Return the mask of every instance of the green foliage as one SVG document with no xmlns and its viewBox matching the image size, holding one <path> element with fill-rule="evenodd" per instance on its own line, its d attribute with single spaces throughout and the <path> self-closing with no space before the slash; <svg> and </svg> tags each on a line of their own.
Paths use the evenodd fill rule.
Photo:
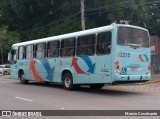
<svg viewBox="0 0 160 119">
<path fill-rule="evenodd" d="M 159 0 L 155 0 L 152 4 L 151 3 L 148 9 L 149 9 L 149 10 L 147 14 L 148 18 L 148 23 L 147 21 L 148 24 L 147 25 L 149 30 L 152 35 L 156 35 L 160 36 L 160 1 Z M 149 1 L 151 0 L 147 0 Z"/>
<path fill-rule="evenodd" d="M 32 40 L 41 38 L 53 36 L 67 33 L 79 31 L 81 30 L 80 5 L 80 0 L 0 0 L 0 42 L 4 42 L 7 46 L 4 46 L 5 52 L 5 56 L 7 56 L 7 52 L 9 51 L 11 44 L 18 42 L 19 40 L 22 41 Z M 85 0 L 85 9 L 86 29 L 102 26 L 108 25 L 116 21 L 123 20 L 128 20 L 130 24 L 140 26 L 149 29 L 151 35 L 160 35 L 160 1 L 156 0 L 152 1 L 153 0 Z"/>
<path fill-rule="evenodd" d="M 13 31 L 15 30 L 20 33 L 20 37 L 22 41 L 25 40 L 30 40 L 34 38 L 40 38 L 52 35 L 52 32 L 54 32 L 53 35 L 56 34 L 66 33 L 78 30 L 80 30 L 80 22 L 77 27 L 71 27 L 75 25 L 75 23 L 71 21 L 75 19 L 80 20 L 80 0 L 25 0 L 0 0 L 0 23 L 8 26 L 9 30 Z M 149 28 L 148 24 L 151 19 L 146 15 L 154 9 L 149 10 L 151 4 L 147 3 L 152 1 L 150 0 L 96 0 L 85 0 L 85 11 L 87 22 L 86 21 L 87 28 L 91 28 L 101 26 L 108 25 L 115 21 L 122 20 L 128 20 L 131 24 Z M 63 28 L 63 31 L 61 26 L 68 27 L 69 24 L 69 28 Z M 93 26 L 88 25 L 87 23 L 93 23 Z M 155 25 L 151 25 L 152 27 L 157 26 Z M 67 23 L 64 23 L 65 20 Z"/>
<path fill-rule="evenodd" d="M 0 28 L 0 43 L 2 46 L 0 47 L 2 47 L 4 59 L 8 59 L 6 58 L 9 56 L 7 56 L 9 51 L 10 51 L 12 44 L 17 43 L 20 41 L 19 36 L 19 35 L 16 31 L 12 32 L 8 31 L 8 27 L 7 26 L 3 26 L 1 27 Z M 2 51 L 1 53 L 0 51 L 0 57 L 1 55 Z M 1 57 L 0 60 L 1 62 Z M 6 60 L 4 61 L 7 62 Z"/>
</svg>

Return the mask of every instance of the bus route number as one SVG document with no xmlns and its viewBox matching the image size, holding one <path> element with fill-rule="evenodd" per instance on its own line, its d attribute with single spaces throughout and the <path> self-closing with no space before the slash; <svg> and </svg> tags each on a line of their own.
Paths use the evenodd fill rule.
<svg viewBox="0 0 160 119">
<path fill-rule="evenodd" d="M 130 53 L 120 53 L 119 51 L 118 56 L 119 57 L 125 57 L 130 58 Z"/>
</svg>

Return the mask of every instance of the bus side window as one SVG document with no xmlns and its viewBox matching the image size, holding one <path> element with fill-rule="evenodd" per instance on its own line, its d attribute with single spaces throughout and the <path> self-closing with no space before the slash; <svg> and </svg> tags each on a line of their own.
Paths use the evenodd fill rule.
<svg viewBox="0 0 160 119">
<path fill-rule="evenodd" d="M 76 53 L 78 56 L 89 55 L 94 55 L 95 53 L 95 35 L 94 34 L 92 35 L 82 36 L 78 37 L 77 42 L 77 48 Z"/>
<path fill-rule="evenodd" d="M 25 47 L 24 46 L 20 46 L 18 49 L 18 59 L 19 59 L 21 60 L 25 58 L 25 54 L 24 56 L 25 51 Z"/>
<path fill-rule="evenodd" d="M 60 41 L 52 41 L 47 43 L 48 57 L 59 57 L 59 49 Z"/>
<path fill-rule="evenodd" d="M 36 45 L 36 51 L 35 49 L 36 54 L 36 58 L 45 58 L 45 54 L 46 44 L 44 43 L 40 43 Z"/>
<path fill-rule="evenodd" d="M 111 51 L 111 32 L 102 32 L 104 33 L 99 33 L 97 36 L 97 41 L 96 50 L 96 54 L 101 55 L 105 54 L 109 54 Z"/>
<path fill-rule="evenodd" d="M 32 59 L 33 57 L 33 45 L 27 45 L 26 48 L 26 59 Z"/>
<path fill-rule="evenodd" d="M 60 56 L 61 56 L 64 57 L 62 56 L 67 57 L 71 57 L 75 55 L 75 38 L 68 38 L 70 39 L 65 39 L 61 40 L 61 52 Z"/>
</svg>

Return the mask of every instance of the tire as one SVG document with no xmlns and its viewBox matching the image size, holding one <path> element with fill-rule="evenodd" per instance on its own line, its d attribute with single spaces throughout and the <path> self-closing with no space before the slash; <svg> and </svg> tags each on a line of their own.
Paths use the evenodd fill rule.
<svg viewBox="0 0 160 119">
<path fill-rule="evenodd" d="M 19 77 L 20 79 L 21 84 L 28 84 L 29 81 L 24 78 L 24 72 L 21 72 Z"/>
<path fill-rule="evenodd" d="M 89 85 L 91 89 L 99 89 L 103 88 L 105 84 L 91 84 Z"/>
<path fill-rule="evenodd" d="M 45 86 L 46 85 L 50 85 L 51 83 L 52 82 L 44 81 Z"/>
<path fill-rule="evenodd" d="M 68 90 L 72 90 L 75 89 L 75 85 L 73 83 L 73 78 L 71 74 L 72 73 L 65 73 L 63 76 L 63 84 L 64 88 Z"/>
<path fill-rule="evenodd" d="M 7 75 L 7 71 L 3 71 L 5 72 L 2 74 Z"/>
</svg>

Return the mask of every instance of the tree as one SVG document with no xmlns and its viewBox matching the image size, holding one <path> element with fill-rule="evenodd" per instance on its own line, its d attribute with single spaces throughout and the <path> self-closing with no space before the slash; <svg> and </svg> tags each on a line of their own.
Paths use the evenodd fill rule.
<svg viewBox="0 0 160 119">
<path fill-rule="evenodd" d="M 8 52 L 10 51 L 12 44 L 17 43 L 20 41 L 19 36 L 20 35 L 16 32 L 12 32 L 8 31 L 8 27 L 7 26 L 4 26 L 0 27 L 0 43 L 2 44 L 3 52 L 3 56 L 5 60 L 4 59 L 5 62 L 3 63 L 6 63 L 8 61 L 6 60 L 8 56 Z M 0 56 L 1 56 L 2 51 L 1 53 L 0 51 Z M 0 62 L 1 62 L 1 58 L 0 57 Z"/>
<path fill-rule="evenodd" d="M 156 0 L 154 1 L 148 0 L 148 2 L 152 3 L 148 5 L 150 6 L 147 8 L 149 8 L 149 12 L 147 14 L 149 20 L 148 21 L 147 27 L 149 30 L 151 34 L 152 35 L 156 35 L 160 36 L 160 1 Z"/>
<path fill-rule="evenodd" d="M 15 31 L 19 33 L 21 41 L 25 41 L 35 39 L 56 35 L 63 33 L 73 32 L 79 30 L 80 12 L 80 0 L 23 0 L 0 0 L 0 26 L 3 25 L 8 26 L 8 31 Z M 148 28 L 152 34 L 160 34 L 158 29 L 159 25 L 159 17 L 160 9 L 159 11 L 160 6 L 158 0 L 150 1 L 152 0 L 91 0 L 85 0 L 85 7 L 86 25 L 86 29 L 101 26 L 108 25 L 116 21 L 122 20 L 126 20 L 130 21 L 130 24 Z"/>
</svg>

